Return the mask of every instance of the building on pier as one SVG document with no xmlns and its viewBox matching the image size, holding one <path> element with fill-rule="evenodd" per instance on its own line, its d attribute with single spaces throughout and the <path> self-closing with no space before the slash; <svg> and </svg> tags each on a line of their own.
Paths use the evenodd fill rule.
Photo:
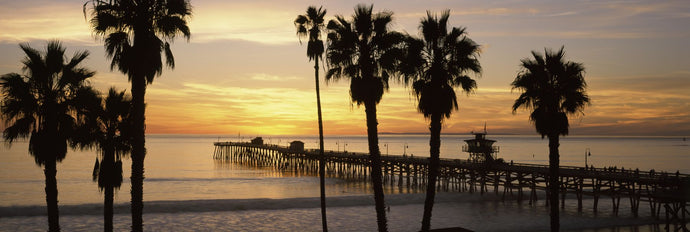
<svg viewBox="0 0 690 232">
<path fill-rule="evenodd" d="M 289 150 L 292 151 L 296 152 L 300 152 L 304 151 L 304 142 L 300 141 L 293 141 L 291 142 L 290 143 Z"/>
<path fill-rule="evenodd" d="M 258 145 L 263 145 L 264 141 L 263 141 L 262 137 L 257 137 L 251 140 L 251 144 Z"/>
<path fill-rule="evenodd" d="M 497 154 L 499 150 L 499 146 L 492 146 L 497 141 L 495 140 L 486 139 L 486 129 L 484 129 L 484 132 L 471 132 L 475 137 L 474 139 L 464 140 L 467 144 L 463 146 L 462 151 L 469 153 L 469 160 L 475 162 L 494 162 L 497 158 Z"/>
</svg>

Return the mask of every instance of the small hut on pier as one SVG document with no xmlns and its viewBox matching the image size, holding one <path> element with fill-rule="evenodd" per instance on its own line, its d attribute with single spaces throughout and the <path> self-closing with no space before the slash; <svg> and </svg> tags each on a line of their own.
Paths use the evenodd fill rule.
<svg viewBox="0 0 690 232">
<path fill-rule="evenodd" d="M 486 139 L 486 128 L 483 133 L 481 132 L 471 132 L 475 137 L 474 139 L 464 140 L 467 144 L 463 146 L 462 150 L 469 153 L 469 160 L 476 162 L 494 162 L 497 158 L 497 154 L 499 150 L 499 146 L 492 146 L 497 141 L 495 140 Z"/>
<path fill-rule="evenodd" d="M 251 140 L 251 144 L 258 145 L 263 145 L 263 141 L 262 137 L 257 137 Z"/>
<path fill-rule="evenodd" d="M 304 151 L 304 142 L 300 141 L 294 141 L 290 142 L 289 150 L 291 151 L 300 152 Z"/>
</svg>

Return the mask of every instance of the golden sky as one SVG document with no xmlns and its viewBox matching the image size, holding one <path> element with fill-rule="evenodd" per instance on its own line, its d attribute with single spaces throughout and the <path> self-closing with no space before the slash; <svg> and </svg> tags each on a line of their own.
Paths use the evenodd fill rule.
<svg viewBox="0 0 690 232">
<path fill-rule="evenodd" d="M 511 91 L 510 84 L 518 72 L 520 59 L 528 57 L 533 49 L 542 52 L 545 47 L 557 49 L 564 44 L 567 59 L 584 64 L 592 105 L 585 109 L 584 115 L 571 117 L 571 135 L 690 135 L 690 7 L 686 1 L 407 1 L 373 1 L 375 11 L 388 10 L 395 12 L 392 29 L 418 36 L 418 23 L 427 10 L 438 12 L 451 9 L 450 25 L 466 27 L 470 37 L 482 46 L 480 61 L 484 71 L 478 79 L 478 89 L 472 94 L 459 93 L 460 109 L 444 122 L 443 133 L 463 133 L 481 129 L 486 121 L 490 133 L 535 134 L 526 111 L 512 113 L 511 106 L 518 93 Z M 167 69 L 147 90 L 147 133 L 240 134 L 250 135 L 317 134 L 313 65 L 307 61 L 305 45 L 299 44 L 292 21 L 310 5 L 322 6 L 328 10 L 327 18 L 331 19 L 336 14 L 350 16 L 357 1 L 255 1 L 191 0 L 194 14 L 190 21 L 191 41 L 177 40 L 173 46 L 176 62 L 175 70 Z M 102 42 L 94 37 L 82 12 L 83 0 L 24 0 L 26 1 L 0 1 L 0 73 L 21 72 L 22 53 L 17 44 L 28 41 L 33 47 L 43 48 L 49 39 L 60 39 L 68 49 L 68 53 L 85 49 L 92 53 L 84 65 L 98 72 L 92 83 L 103 92 L 112 85 L 122 89 L 131 89 L 125 76 L 109 69 L 109 62 L 105 57 Z M 364 109 L 350 103 L 347 82 L 322 84 L 324 129 L 327 134 L 366 134 Z M 401 83 L 394 81 L 378 107 L 379 131 L 396 133 L 427 132 L 428 122 L 416 111 L 415 98 Z"/>
</svg>

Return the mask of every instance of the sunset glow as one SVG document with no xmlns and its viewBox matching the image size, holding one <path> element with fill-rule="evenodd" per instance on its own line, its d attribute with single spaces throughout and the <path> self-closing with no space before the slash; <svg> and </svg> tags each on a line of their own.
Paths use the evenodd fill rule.
<svg viewBox="0 0 690 232">
<path fill-rule="evenodd" d="M 535 134 L 528 119 L 529 113 L 523 110 L 513 113 L 511 107 L 518 93 L 511 91 L 510 84 L 518 72 L 520 59 L 529 57 L 532 50 L 542 52 L 545 47 L 556 49 L 565 45 L 566 59 L 584 64 L 592 105 L 585 109 L 584 114 L 571 117 L 571 135 L 690 135 L 690 45 L 690 4 L 682 1 L 607 1 L 581 2 L 503 1 L 488 3 L 469 1 L 412 1 L 374 2 L 374 11 L 387 10 L 394 12 L 393 29 L 417 36 L 419 19 L 429 10 L 435 12 L 451 9 L 450 25 L 467 28 L 470 38 L 483 46 L 480 61 L 484 72 L 477 79 L 478 89 L 472 94 L 457 93 L 461 109 L 444 122 L 443 133 L 465 133 L 481 129 L 486 121 L 490 133 Z M 310 5 L 322 6 L 328 10 L 327 20 L 338 14 L 349 18 L 357 2 L 309 1 L 248 1 L 192 0 L 191 39 L 177 38 L 172 48 L 176 61 L 175 70 L 167 69 L 147 89 L 147 133 L 280 135 L 285 134 L 317 134 L 313 63 L 308 61 L 305 43 L 300 44 L 295 34 L 294 19 Z M 104 92 L 111 86 L 127 90 L 131 88 L 125 75 L 109 69 L 110 62 L 104 55 L 103 42 L 95 38 L 83 13 L 81 0 L 26 0 L 0 3 L 0 74 L 20 72 L 23 55 L 17 44 L 29 42 L 33 48 L 42 48 L 49 39 L 60 39 L 70 53 L 87 48 L 92 54 L 83 64 L 98 72 L 91 83 Z M 366 134 L 364 108 L 350 102 L 348 81 L 326 82 L 321 69 L 324 128 L 326 134 Z M 378 107 L 379 133 L 428 133 L 428 123 L 416 109 L 416 98 L 401 82 L 393 80 Z"/>
</svg>

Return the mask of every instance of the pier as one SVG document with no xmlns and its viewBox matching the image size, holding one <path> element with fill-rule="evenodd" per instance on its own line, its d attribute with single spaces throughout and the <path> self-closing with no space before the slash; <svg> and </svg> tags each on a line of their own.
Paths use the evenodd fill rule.
<svg viewBox="0 0 690 232">
<path fill-rule="evenodd" d="M 560 183 L 561 207 L 565 207 L 564 200 L 568 194 L 576 197 L 578 211 L 583 210 L 583 198 L 587 196 L 593 199 L 592 211 L 597 212 L 601 200 L 611 201 L 613 214 L 618 214 L 621 200 L 629 201 L 630 211 L 634 216 L 638 216 L 641 203 L 645 202 L 650 208 L 653 217 L 661 218 L 662 209 L 667 226 L 671 224 L 679 225 L 679 231 L 687 231 L 688 202 L 690 202 L 690 175 L 686 174 L 623 169 L 560 166 Z M 478 162 L 474 160 L 456 159 L 441 159 L 439 177 L 436 188 L 440 190 L 500 195 L 503 199 L 514 199 L 518 201 L 528 201 L 530 205 L 538 200 L 538 191 L 548 192 L 548 165 L 518 163 L 492 162 Z M 299 172 L 318 173 L 319 150 L 306 150 L 301 147 L 290 147 L 252 143 L 215 142 L 214 159 L 255 166 L 270 167 L 281 170 Z M 407 156 L 381 156 L 384 184 L 404 188 L 426 188 L 428 157 Z M 369 153 L 338 152 L 325 151 L 326 171 L 331 177 L 370 181 Z"/>
</svg>

